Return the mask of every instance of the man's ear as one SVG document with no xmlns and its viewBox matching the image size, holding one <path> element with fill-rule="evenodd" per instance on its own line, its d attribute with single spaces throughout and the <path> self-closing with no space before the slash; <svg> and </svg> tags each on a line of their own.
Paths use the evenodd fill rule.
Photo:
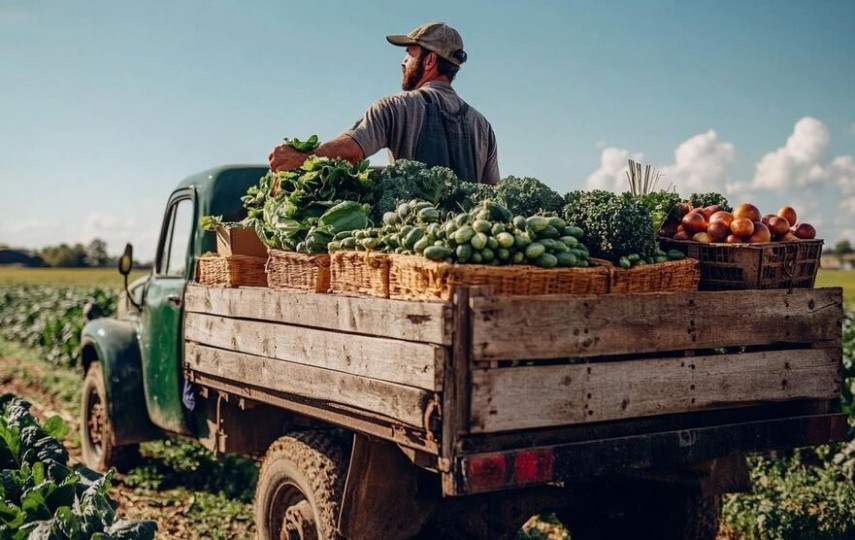
<svg viewBox="0 0 855 540">
<path fill-rule="evenodd" d="M 430 69 L 438 64 L 438 53 L 431 51 L 426 51 L 427 53 L 425 56 L 424 65 L 426 69 Z"/>
</svg>

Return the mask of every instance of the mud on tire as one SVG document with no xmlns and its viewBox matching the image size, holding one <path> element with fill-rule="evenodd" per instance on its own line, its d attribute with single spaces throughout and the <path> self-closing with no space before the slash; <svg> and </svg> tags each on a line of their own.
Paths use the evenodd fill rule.
<svg viewBox="0 0 855 540">
<path fill-rule="evenodd" d="M 259 474 L 254 505 L 255 519 L 259 540 L 277 540 L 281 537 L 324 540 L 335 540 L 339 538 L 336 531 L 347 470 L 348 459 L 345 441 L 329 433 L 317 431 L 308 431 L 286 435 L 274 442 L 266 452 Z"/>
</svg>

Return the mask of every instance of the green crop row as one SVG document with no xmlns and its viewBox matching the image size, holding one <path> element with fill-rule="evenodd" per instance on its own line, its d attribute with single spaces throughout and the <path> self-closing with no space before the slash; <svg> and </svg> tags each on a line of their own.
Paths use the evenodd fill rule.
<svg viewBox="0 0 855 540">
<path fill-rule="evenodd" d="M 45 359 L 53 363 L 75 366 L 79 359 L 80 333 L 85 324 L 84 309 L 87 303 L 96 306 L 102 316 L 108 316 L 116 310 L 117 294 L 115 290 L 96 287 L 85 288 L 73 287 L 55 287 L 34 285 L 0 286 L 0 335 L 7 339 L 23 343 L 42 352 Z"/>
<path fill-rule="evenodd" d="M 116 505 L 107 494 L 110 484 L 110 474 L 102 475 L 85 468 L 68 468 L 68 454 L 59 439 L 65 436 L 66 426 L 58 416 L 50 417 L 42 426 L 29 411 L 30 403 L 7 393 L 0 396 L 0 540 L 44 539 L 53 540 L 119 540 L 149 540 L 154 538 L 157 527 L 153 521 L 133 521 L 120 519 L 115 512 Z"/>
</svg>

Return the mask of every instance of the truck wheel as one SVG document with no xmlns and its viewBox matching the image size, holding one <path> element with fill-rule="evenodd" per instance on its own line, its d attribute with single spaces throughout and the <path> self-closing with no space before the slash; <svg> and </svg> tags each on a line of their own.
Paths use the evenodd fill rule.
<svg viewBox="0 0 855 540">
<path fill-rule="evenodd" d="M 347 469 L 346 453 L 340 440 L 324 432 L 308 431 L 283 436 L 273 443 L 266 452 L 259 474 L 254 505 L 255 519 L 259 540 L 338 540 L 337 525 Z"/>
<path fill-rule="evenodd" d="M 684 486 L 663 485 L 645 488 L 625 485 L 616 489 L 594 490 L 591 494 L 586 493 L 587 503 L 566 509 L 558 513 L 560 519 L 567 525 L 574 540 L 598 539 L 655 538 L 662 540 L 715 540 L 719 528 L 721 501 L 721 496 L 705 496 L 697 490 Z"/>
<path fill-rule="evenodd" d="M 81 410 L 81 446 L 83 463 L 89 468 L 99 471 L 106 471 L 113 466 L 122 471 L 127 470 L 135 465 L 139 460 L 139 444 L 116 446 L 114 433 L 108 416 L 106 394 L 104 384 L 102 370 L 99 362 L 93 362 L 88 369 L 83 383 Z"/>
</svg>

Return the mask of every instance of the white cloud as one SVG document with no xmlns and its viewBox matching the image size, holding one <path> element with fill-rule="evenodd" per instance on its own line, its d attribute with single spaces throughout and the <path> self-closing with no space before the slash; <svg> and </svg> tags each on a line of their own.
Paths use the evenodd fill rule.
<svg viewBox="0 0 855 540">
<path fill-rule="evenodd" d="M 829 134 L 826 125 L 811 117 L 804 117 L 795 124 L 793 132 L 788 138 L 784 146 L 763 156 L 756 166 L 756 171 L 752 186 L 757 189 L 779 190 L 810 185 L 823 180 L 826 175 L 823 163 L 828 154 Z"/>
<path fill-rule="evenodd" d="M 631 158 L 638 161 L 643 161 L 643 155 L 639 153 L 632 154 L 627 150 L 614 147 L 606 147 L 602 149 L 600 161 L 600 167 L 589 176 L 586 181 L 586 188 L 590 190 L 598 189 L 622 192 L 628 190 L 628 182 L 626 176 L 628 161 Z"/>
<path fill-rule="evenodd" d="M 735 160 L 736 152 L 734 144 L 721 141 L 714 130 L 709 131 L 693 136 L 679 145 L 674 152 L 675 158 L 675 163 L 663 168 L 663 172 L 666 182 L 674 185 L 679 193 L 721 192 L 726 194 L 728 183 L 727 167 Z"/>
<path fill-rule="evenodd" d="M 99 238 L 106 241 L 109 253 L 120 253 L 127 242 L 133 243 L 134 247 L 135 259 L 141 261 L 152 260 L 155 251 L 159 228 L 159 222 L 147 220 L 144 224 L 137 218 L 133 216 L 120 216 L 99 212 L 95 212 L 85 216 L 82 234 L 85 243 L 95 238 Z"/>
<path fill-rule="evenodd" d="M 855 159 L 851 156 L 838 156 L 829 164 L 828 171 L 829 176 L 832 182 L 840 188 L 843 193 L 847 195 L 851 194 L 855 195 Z"/>
</svg>

